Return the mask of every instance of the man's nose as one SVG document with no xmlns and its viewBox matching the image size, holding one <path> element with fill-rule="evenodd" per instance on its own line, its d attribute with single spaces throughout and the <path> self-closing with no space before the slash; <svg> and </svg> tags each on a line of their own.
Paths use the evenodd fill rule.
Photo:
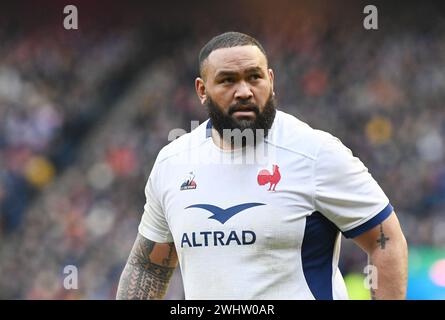
<svg viewBox="0 0 445 320">
<path fill-rule="evenodd" d="M 237 100 L 248 100 L 253 97 L 253 94 L 251 90 L 249 85 L 244 81 L 241 81 L 238 85 L 235 92 L 235 97 L 233 97 Z"/>
</svg>

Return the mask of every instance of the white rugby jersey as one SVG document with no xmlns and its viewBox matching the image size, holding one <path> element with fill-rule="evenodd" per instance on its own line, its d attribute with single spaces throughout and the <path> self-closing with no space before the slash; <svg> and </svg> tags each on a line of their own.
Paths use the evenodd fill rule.
<svg viewBox="0 0 445 320">
<path fill-rule="evenodd" d="M 325 132 L 314 129 L 289 114 L 278 111 L 267 138 L 255 148 L 240 149 L 233 151 L 221 150 L 211 139 L 211 124 L 208 120 L 191 132 L 175 140 L 160 151 L 145 188 L 147 200 L 138 233 L 153 241 L 163 243 L 174 241 L 182 273 L 186 299 L 348 299 L 347 291 L 338 264 L 341 238 L 340 232 L 349 238 L 355 237 L 379 224 L 390 215 L 393 210 L 387 197 L 360 160 L 336 138 Z"/>
</svg>

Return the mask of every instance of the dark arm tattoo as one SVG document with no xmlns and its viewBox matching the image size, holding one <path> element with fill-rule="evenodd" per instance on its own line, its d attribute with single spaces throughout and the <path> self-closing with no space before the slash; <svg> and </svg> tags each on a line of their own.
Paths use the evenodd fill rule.
<svg viewBox="0 0 445 320">
<path fill-rule="evenodd" d="M 176 266 L 177 258 L 175 248 L 173 243 L 165 244 L 159 244 L 149 240 L 138 234 L 137 238 L 120 279 L 116 299 L 160 299 L 164 297 L 167 291 L 168 285 Z M 168 246 L 168 254 L 158 263 L 154 264 L 152 254 L 156 246 Z"/>
<path fill-rule="evenodd" d="M 377 300 L 376 296 L 376 292 L 375 291 L 372 287 L 370 288 L 371 300 Z"/>
<path fill-rule="evenodd" d="M 380 226 L 380 236 L 378 240 L 377 239 L 377 243 L 379 243 L 381 249 L 385 249 L 386 242 L 390 240 L 390 238 L 389 237 L 385 237 L 385 234 L 383 232 L 383 227 L 381 223 Z"/>
<path fill-rule="evenodd" d="M 376 241 L 381 249 L 384 250 L 388 241 L 390 240 L 390 238 L 385 236 L 384 232 L 383 231 L 383 224 L 380 224 L 380 233 L 379 237 Z M 370 288 L 371 298 L 373 300 L 377 300 L 376 290 L 375 290 L 373 285 L 372 284 Z M 376 274 L 376 278 L 377 280 L 377 276 Z M 372 261 L 371 264 L 372 266 Z"/>
<path fill-rule="evenodd" d="M 370 291 L 371 299 L 372 300 L 377 300 L 376 296 L 376 292 L 374 288 L 378 285 L 377 280 L 377 274 L 372 273 L 377 271 L 377 270 L 373 264 L 371 259 L 368 260 L 368 265 L 366 266 L 365 271 L 367 272 L 365 281 L 366 280 L 369 282 L 366 284 Z M 376 281 L 376 283 L 373 282 Z"/>
</svg>

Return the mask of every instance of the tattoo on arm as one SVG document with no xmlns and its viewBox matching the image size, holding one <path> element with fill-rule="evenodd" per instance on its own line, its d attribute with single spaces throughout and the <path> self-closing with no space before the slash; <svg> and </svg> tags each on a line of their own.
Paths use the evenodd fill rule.
<svg viewBox="0 0 445 320">
<path fill-rule="evenodd" d="M 375 291 L 371 286 L 370 290 L 371 296 L 371 300 L 377 300 L 376 296 L 376 292 Z"/>
<path fill-rule="evenodd" d="M 389 237 L 385 237 L 385 234 L 383 232 L 383 227 L 381 223 L 380 225 L 380 236 L 378 240 L 377 239 L 377 243 L 379 243 L 381 249 L 385 249 L 386 243 L 386 242 L 390 240 L 390 238 Z"/>
<path fill-rule="evenodd" d="M 121 277 L 118 288 L 117 299 L 160 299 L 164 297 L 166 293 L 170 279 L 175 269 L 177 259 L 174 244 L 172 243 L 168 244 L 169 248 L 169 252 L 167 257 L 163 259 L 161 264 L 154 263 L 150 257 L 156 245 L 160 245 L 143 237 L 139 234 L 127 262 Z"/>
<path fill-rule="evenodd" d="M 377 274 L 372 274 L 374 270 L 376 273 L 376 269 L 371 267 L 369 267 L 367 276 L 369 283 L 368 283 L 370 291 L 371 299 L 372 300 L 377 300 L 375 288 L 378 284 L 379 283 L 374 283 L 373 280 L 377 281 Z M 368 266 L 374 266 L 371 259 L 369 259 L 368 262 Z"/>
<path fill-rule="evenodd" d="M 169 246 L 169 252 L 167 258 L 163 259 L 162 265 L 163 264 L 165 266 L 169 266 L 171 262 L 174 251 L 175 253 L 175 248 L 173 243 L 170 243 Z"/>
</svg>

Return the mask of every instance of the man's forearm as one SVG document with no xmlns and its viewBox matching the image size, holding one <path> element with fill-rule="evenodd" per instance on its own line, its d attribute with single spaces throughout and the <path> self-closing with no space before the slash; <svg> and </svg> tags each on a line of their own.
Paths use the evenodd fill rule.
<svg viewBox="0 0 445 320">
<path fill-rule="evenodd" d="M 139 299 L 143 300 L 150 299 L 162 299 L 165 295 L 167 291 L 168 285 L 175 269 L 174 264 L 172 261 L 174 245 L 169 243 L 170 251 L 167 257 L 163 259 L 161 263 L 153 263 L 152 253 L 156 244 L 153 242 L 144 238 L 139 235 L 131 252 L 120 279 L 116 299 Z"/>
<path fill-rule="evenodd" d="M 118 287 L 116 299 L 125 300 L 135 299 L 139 300 L 156 299 L 162 299 L 166 294 L 169 282 L 175 268 L 156 267 L 155 270 L 160 274 L 153 274 L 153 272 L 148 271 L 138 266 L 127 264 L 121 276 Z"/>
<path fill-rule="evenodd" d="M 378 245 L 369 256 L 371 265 L 375 267 L 374 269 L 376 273 L 369 278 L 377 281 L 377 285 L 370 283 L 372 299 L 380 300 L 383 299 L 406 299 L 407 275 L 408 270 L 407 263 L 407 259 L 408 253 L 406 241 L 403 237 L 400 239 L 391 239 L 386 236 L 382 227 L 380 239 L 377 241 Z"/>
</svg>

